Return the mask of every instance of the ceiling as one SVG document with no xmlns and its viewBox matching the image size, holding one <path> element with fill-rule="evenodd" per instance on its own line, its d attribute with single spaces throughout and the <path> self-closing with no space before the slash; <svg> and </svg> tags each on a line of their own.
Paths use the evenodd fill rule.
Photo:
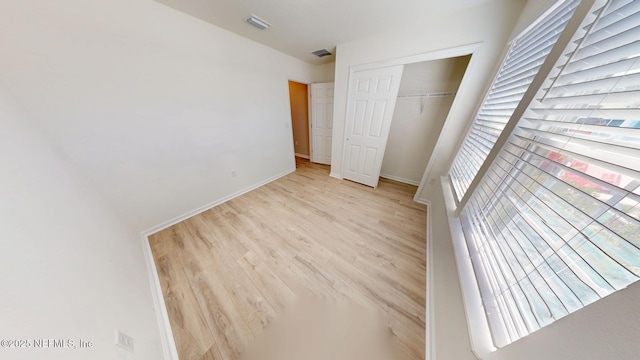
<svg viewBox="0 0 640 360">
<path fill-rule="evenodd" d="M 336 45 L 371 36 L 405 24 L 426 21 L 430 18 L 465 9 L 491 0 L 301 0 L 155 0 L 177 10 L 178 10 L 312 64 L 321 64 L 335 61 L 335 56 L 317 57 L 310 52 L 325 48 L 334 53 Z M 271 28 L 262 31 L 248 24 L 244 21 L 251 13 L 271 24 Z"/>
</svg>

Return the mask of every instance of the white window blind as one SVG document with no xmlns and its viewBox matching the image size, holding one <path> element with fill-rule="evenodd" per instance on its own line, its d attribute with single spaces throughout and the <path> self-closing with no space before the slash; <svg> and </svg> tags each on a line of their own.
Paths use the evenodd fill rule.
<svg viewBox="0 0 640 360">
<path fill-rule="evenodd" d="M 531 103 L 514 129 L 485 174 L 472 174 L 483 178 L 460 213 L 466 241 L 478 281 L 495 344 L 499 346 L 512 342 L 638 280 L 640 276 L 640 1 L 628 0 L 597 1 Z M 458 157 L 469 154 L 461 149 Z"/>
<path fill-rule="evenodd" d="M 533 28 L 514 41 L 489 90 L 455 159 L 450 172 L 450 176 L 456 198 L 460 201 L 468 189 L 471 182 L 485 160 L 541 66 L 544 62 L 580 1 L 574 0 L 554 10 Z"/>
</svg>

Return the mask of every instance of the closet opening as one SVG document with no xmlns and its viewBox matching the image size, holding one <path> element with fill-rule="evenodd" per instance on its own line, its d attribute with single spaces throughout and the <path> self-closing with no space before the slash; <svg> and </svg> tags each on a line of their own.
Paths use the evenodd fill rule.
<svg viewBox="0 0 640 360">
<path fill-rule="evenodd" d="M 405 64 L 401 80 L 381 169 L 380 177 L 418 186 L 422 179 L 428 162 L 432 155 L 437 141 L 446 120 L 471 57 L 471 55 L 462 56 Z"/>
</svg>

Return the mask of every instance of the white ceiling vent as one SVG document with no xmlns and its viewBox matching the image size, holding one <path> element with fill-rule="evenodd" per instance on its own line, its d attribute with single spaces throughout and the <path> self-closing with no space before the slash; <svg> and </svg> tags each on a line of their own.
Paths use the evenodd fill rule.
<svg viewBox="0 0 640 360">
<path fill-rule="evenodd" d="M 321 58 L 325 56 L 333 55 L 332 54 L 332 53 L 326 49 L 321 49 L 314 51 L 311 53 Z"/>
<path fill-rule="evenodd" d="M 244 20 L 251 25 L 252 25 L 261 30 L 263 30 L 267 29 L 272 25 L 270 24 L 264 20 L 252 14 L 247 18 Z"/>
</svg>

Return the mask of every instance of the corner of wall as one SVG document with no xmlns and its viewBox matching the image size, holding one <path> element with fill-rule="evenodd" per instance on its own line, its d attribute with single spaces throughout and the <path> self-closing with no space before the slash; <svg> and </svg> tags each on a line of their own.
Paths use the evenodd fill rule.
<svg viewBox="0 0 640 360">
<path fill-rule="evenodd" d="M 316 83 L 335 82 L 335 67 L 336 63 L 334 62 L 324 64 L 316 65 L 313 70 L 313 82 Z"/>
<path fill-rule="evenodd" d="M 160 338 L 164 360 L 179 360 L 177 349 L 174 339 L 162 290 L 157 270 L 148 238 L 149 233 L 143 232 L 140 235 L 142 249 L 146 264 L 151 292 L 160 334 Z"/>
</svg>

